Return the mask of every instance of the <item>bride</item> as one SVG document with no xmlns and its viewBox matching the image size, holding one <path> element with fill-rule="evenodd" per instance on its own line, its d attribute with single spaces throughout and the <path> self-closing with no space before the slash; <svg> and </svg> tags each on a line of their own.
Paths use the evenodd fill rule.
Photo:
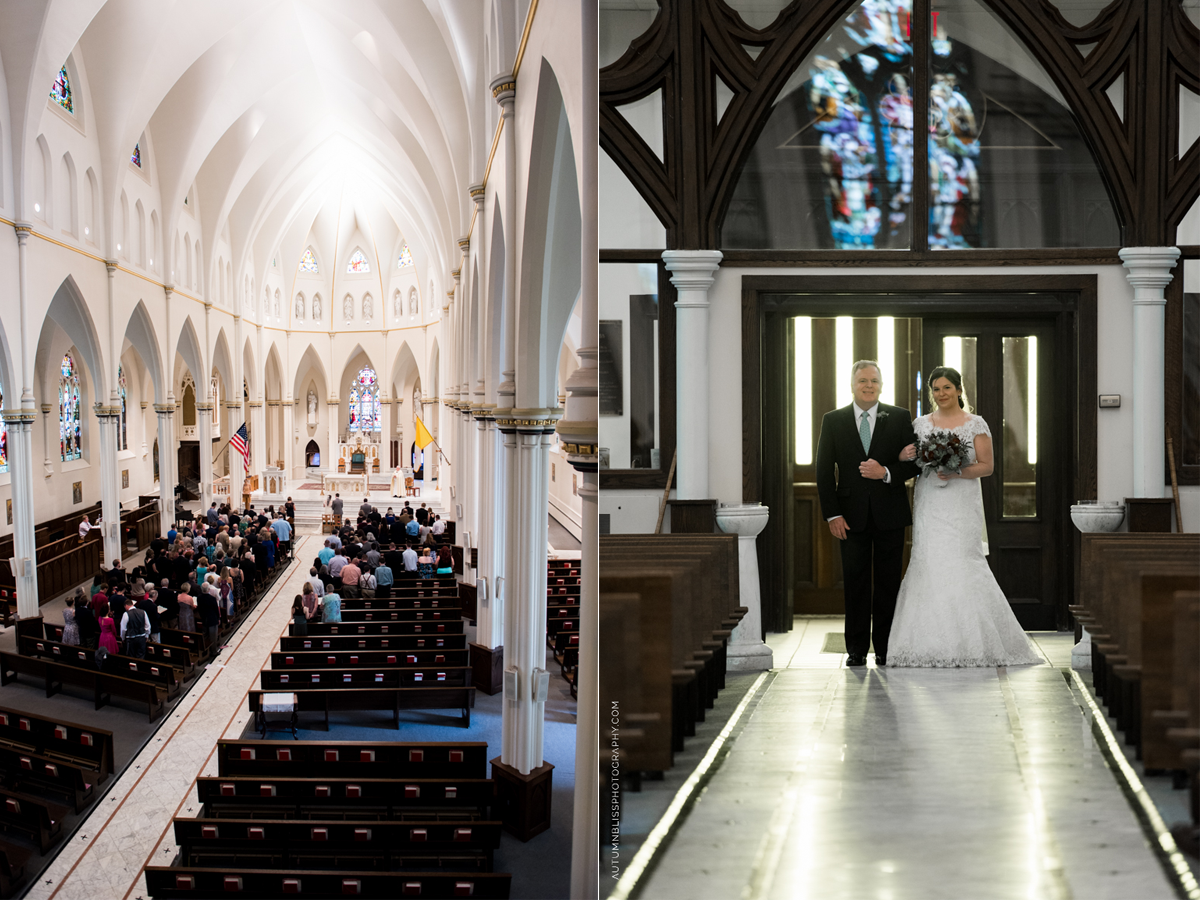
<svg viewBox="0 0 1200 900">
<path fill-rule="evenodd" d="M 937 367 L 930 373 L 929 384 L 936 410 L 913 423 L 918 440 L 926 440 L 935 429 L 955 432 L 969 447 L 969 462 L 957 474 L 926 469 L 916 483 L 911 559 L 899 592 L 889 643 L 888 660 L 889 666 L 984 667 L 1036 664 L 1043 661 L 1017 621 L 984 556 L 981 478 L 992 474 L 993 462 L 990 430 L 985 420 L 964 410 L 960 373 L 950 367 Z M 913 461 L 917 453 L 912 443 L 900 452 L 900 461 Z"/>
</svg>

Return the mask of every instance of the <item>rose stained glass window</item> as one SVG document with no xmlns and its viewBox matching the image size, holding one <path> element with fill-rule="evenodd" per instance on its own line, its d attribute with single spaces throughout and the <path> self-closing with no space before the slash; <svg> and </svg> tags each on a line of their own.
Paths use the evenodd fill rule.
<svg viewBox="0 0 1200 900">
<path fill-rule="evenodd" d="M 142 166 L 140 150 L 140 143 L 135 145 L 130 159 L 131 163 L 139 168 Z"/>
<path fill-rule="evenodd" d="M 369 367 L 363 367 L 352 382 L 349 400 L 349 431 L 354 432 L 381 432 L 381 406 L 379 398 L 379 385 L 375 371 Z"/>
<path fill-rule="evenodd" d="M 350 259 L 347 268 L 347 274 L 354 274 L 369 273 L 371 270 L 368 262 L 361 250 L 356 250 Z"/>
<path fill-rule="evenodd" d="M 308 247 L 303 255 L 299 267 L 299 271 L 303 273 L 319 274 L 319 268 L 312 249 Z"/>
<path fill-rule="evenodd" d="M 60 68 L 49 96 L 60 106 L 68 112 L 73 114 L 73 107 L 71 90 L 69 78 L 65 65 Z"/>
<path fill-rule="evenodd" d="M 70 355 L 65 354 L 60 365 L 59 403 L 60 411 L 60 454 L 63 462 L 81 458 L 81 413 L 80 384 L 74 361 Z"/>
</svg>

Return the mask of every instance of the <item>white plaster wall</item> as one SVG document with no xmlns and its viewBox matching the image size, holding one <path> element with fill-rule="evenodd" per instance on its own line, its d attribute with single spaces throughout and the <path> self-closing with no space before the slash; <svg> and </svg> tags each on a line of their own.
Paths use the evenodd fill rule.
<svg viewBox="0 0 1200 900">
<path fill-rule="evenodd" d="M 611 534 L 646 534 L 653 533 L 656 523 L 663 492 L 659 490 L 605 490 L 600 491 L 598 513 L 610 515 L 609 528 Z M 663 533 L 670 533 L 669 509 L 664 516 Z M 671 490 L 671 498 L 675 498 L 675 491 Z"/>
<path fill-rule="evenodd" d="M 582 501 L 575 489 L 582 484 L 582 476 L 569 463 L 559 444 L 555 442 L 550 451 L 550 458 L 552 475 L 549 495 L 550 513 L 576 540 L 582 540 Z"/>
</svg>

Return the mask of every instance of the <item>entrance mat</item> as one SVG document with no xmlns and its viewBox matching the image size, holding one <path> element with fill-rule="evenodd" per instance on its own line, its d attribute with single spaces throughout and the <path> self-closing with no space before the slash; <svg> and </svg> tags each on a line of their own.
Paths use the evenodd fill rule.
<svg viewBox="0 0 1200 900">
<path fill-rule="evenodd" d="M 843 632 L 828 632 L 825 636 L 823 645 L 820 652 L 827 653 L 846 654 L 845 636 Z M 873 641 L 869 652 L 874 652 Z"/>
</svg>

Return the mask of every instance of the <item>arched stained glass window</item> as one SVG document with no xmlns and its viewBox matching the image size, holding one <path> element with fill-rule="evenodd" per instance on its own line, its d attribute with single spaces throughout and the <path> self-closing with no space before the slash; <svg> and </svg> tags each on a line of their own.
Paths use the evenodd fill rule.
<svg viewBox="0 0 1200 900">
<path fill-rule="evenodd" d="M 8 465 L 7 428 L 6 422 L 0 419 L 0 473 L 7 472 L 9 469 Z M 3 405 L 3 393 L 2 386 L 0 386 L 0 409 Z"/>
<path fill-rule="evenodd" d="M 305 251 L 300 262 L 299 271 L 303 273 L 319 274 L 319 268 L 312 249 L 308 247 Z"/>
<path fill-rule="evenodd" d="M 140 168 L 142 166 L 140 150 L 140 143 L 137 143 L 134 148 L 130 159 L 131 163 Z"/>
<path fill-rule="evenodd" d="M 120 429 L 118 437 L 118 450 L 127 450 L 127 382 L 123 371 L 123 367 L 119 365 L 118 374 L 118 381 L 121 413 L 120 416 Z"/>
<path fill-rule="evenodd" d="M 381 407 L 379 397 L 379 385 L 375 371 L 369 367 L 363 367 L 352 383 L 349 402 L 349 431 L 366 433 L 381 431 Z"/>
<path fill-rule="evenodd" d="M 81 458 L 81 411 L 80 384 L 74 361 L 68 352 L 63 358 L 60 365 L 59 401 L 60 409 L 60 454 L 63 462 Z"/>
<path fill-rule="evenodd" d="M 350 259 L 347 268 L 347 274 L 356 274 L 369 273 L 371 270 L 368 262 L 361 250 L 356 250 Z"/>
<path fill-rule="evenodd" d="M 55 102 L 68 112 L 73 114 L 73 107 L 71 89 L 68 74 L 65 65 L 61 67 L 55 80 L 51 91 L 50 96 Z"/>
<path fill-rule="evenodd" d="M 414 264 L 410 249 L 406 241 L 402 245 L 399 253 L 398 262 L 398 269 L 404 269 L 411 268 Z"/>
<path fill-rule="evenodd" d="M 1018 37 L 981 0 L 941 0 L 926 23 L 914 17 L 912 0 L 863 0 L 800 62 L 775 98 L 768 118 L 741 170 L 722 225 L 722 249 L 865 250 L 1095 247 L 1120 246 L 1118 222 L 1099 169 L 1060 90 Z M 928 46 L 928 93 L 914 97 L 914 46 Z M 924 197 L 915 196 L 913 172 L 918 165 L 928 168 L 928 187 Z"/>
</svg>

